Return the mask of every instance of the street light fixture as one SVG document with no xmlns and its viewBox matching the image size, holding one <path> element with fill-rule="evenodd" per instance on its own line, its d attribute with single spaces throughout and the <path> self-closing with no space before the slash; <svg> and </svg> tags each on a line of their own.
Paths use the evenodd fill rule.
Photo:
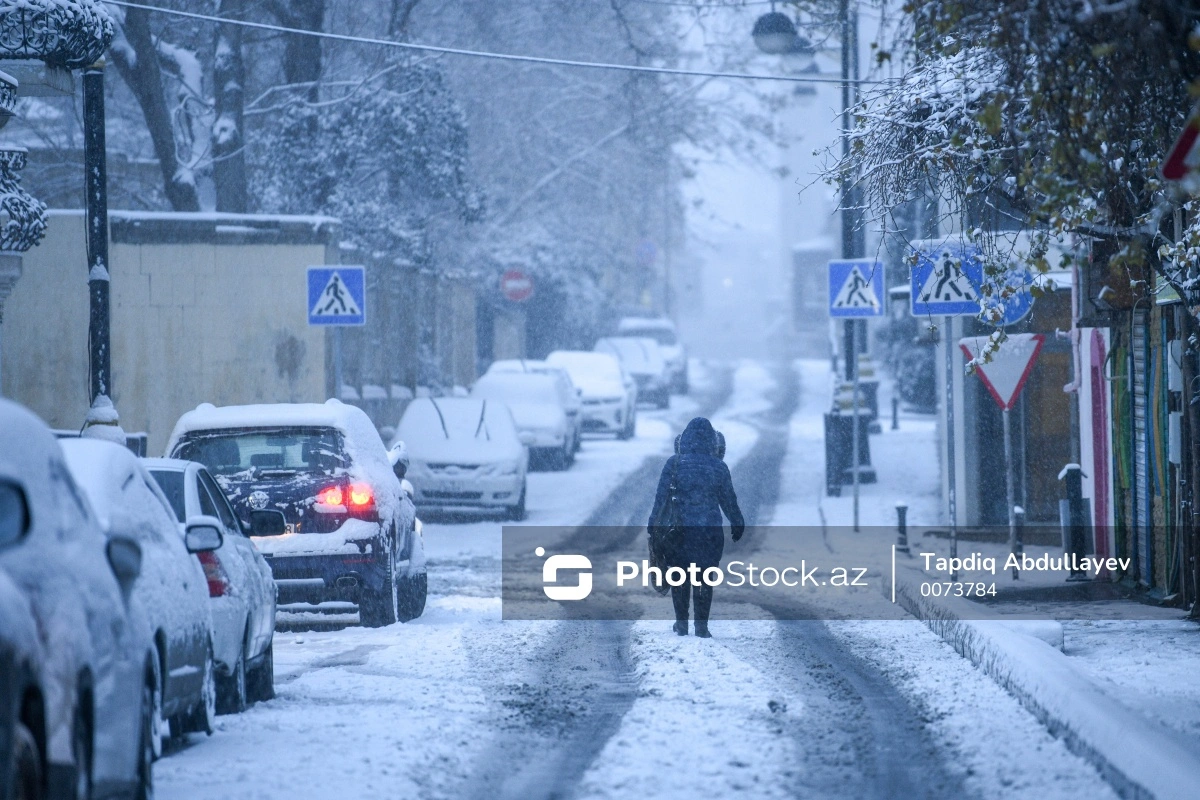
<svg viewBox="0 0 1200 800">
<path fill-rule="evenodd" d="M 772 2 L 772 11 L 759 17 L 752 30 L 752 37 L 757 47 L 766 54 L 779 55 L 795 52 L 798 45 L 802 42 L 806 45 L 809 43 L 801 39 L 794 24 L 786 14 L 774 10 L 774 6 Z"/>
</svg>

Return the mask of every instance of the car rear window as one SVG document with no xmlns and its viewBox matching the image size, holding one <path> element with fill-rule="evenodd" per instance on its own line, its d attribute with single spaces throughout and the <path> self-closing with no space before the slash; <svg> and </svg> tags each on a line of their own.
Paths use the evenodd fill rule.
<svg viewBox="0 0 1200 800">
<path fill-rule="evenodd" d="M 171 470 L 166 471 L 160 470 L 149 470 L 152 476 L 161 488 L 177 518 L 181 522 L 185 521 L 186 516 L 185 501 L 184 476 L 182 472 Z"/>
<path fill-rule="evenodd" d="M 275 472 L 304 472 L 329 474 L 349 465 L 343 451 L 341 433 L 331 428 L 280 427 L 228 430 L 194 431 L 185 435 L 176 446 L 172 457 L 199 462 L 205 465 L 212 474 L 227 475 L 250 471 L 260 475 Z"/>
</svg>

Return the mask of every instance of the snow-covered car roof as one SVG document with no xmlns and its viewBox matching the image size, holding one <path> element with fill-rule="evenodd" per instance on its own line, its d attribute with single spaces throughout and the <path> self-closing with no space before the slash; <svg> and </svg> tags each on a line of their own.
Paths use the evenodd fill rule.
<svg viewBox="0 0 1200 800">
<path fill-rule="evenodd" d="M 558 405 L 560 400 L 556 378 L 548 374 L 526 373 L 496 373 L 483 376 L 472 388 L 470 396 L 503 401 L 511 407 L 514 403 L 527 404 L 543 404 Z"/>
<path fill-rule="evenodd" d="M 55 497 L 51 488 L 52 474 L 55 470 L 64 468 L 62 448 L 45 423 L 29 410 L 14 402 L 0 397 L 0 476 L 24 488 L 32 504 L 37 505 L 33 498 Z"/>
<path fill-rule="evenodd" d="M 476 398 L 444 397 L 440 398 L 418 398 L 410 403 L 397 426 L 396 441 L 405 441 L 411 460 L 421 462 L 488 463 L 504 460 L 517 460 L 523 457 L 524 451 L 507 404 Z"/>
<path fill-rule="evenodd" d="M 586 393 L 594 395 L 604 394 L 613 395 L 621 395 L 625 391 L 621 365 L 616 356 L 609 353 L 600 353 L 588 351 L 555 351 L 547 356 L 547 363 L 565 368 L 574 383 Z"/>
<path fill-rule="evenodd" d="M 597 352 L 608 352 L 618 357 L 628 371 L 635 374 L 661 375 L 665 368 L 665 363 L 656 340 L 646 337 L 619 336 L 603 338 L 597 341 L 595 348 Z"/>
<path fill-rule="evenodd" d="M 175 514 L 160 487 L 147 472 L 140 459 L 127 448 L 108 441 L 78 438 L 63 440 L 62 447 L 67 464 L 73 476 L 86 495 L 102 526 L 107 530 L 111 528 L 115 513 L 123 510 L 113 504 L 123 497 L 122 487 L 134 476 L 141 475 L 174 526 Z"/>
</svg>

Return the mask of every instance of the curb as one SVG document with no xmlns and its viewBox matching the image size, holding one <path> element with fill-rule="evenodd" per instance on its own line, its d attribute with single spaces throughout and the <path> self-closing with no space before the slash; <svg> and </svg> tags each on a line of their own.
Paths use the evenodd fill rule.
<svg viewBox="0 0 1200 800">
<path fill-rule="evenodd" d="M 1195 797 L 1200 776 L 1200 755 L 1180 745 L 1179 735 L 1138 715 L 1105 693 L 1071 664 L 1070 658 L 1062 653 L 1062 629 L 1059 623 L 1024 622 L 966 618 L 990 615 L 984 610 L 975 611 L 956 603 L 921 597 L 914 584 L 898 575 L 896 579 L 896 602 L 927 625 L 957 651 L 1008 691 L 1056 737 L 1062 738 L 1072 752 L 1090 762 L 1122 797 L 1135 799 L 1184 800 Z"/>
</svg>

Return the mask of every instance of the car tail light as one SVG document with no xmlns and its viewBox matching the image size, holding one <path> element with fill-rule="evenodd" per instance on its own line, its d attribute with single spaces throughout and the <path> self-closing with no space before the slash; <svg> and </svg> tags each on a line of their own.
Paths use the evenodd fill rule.
<svg viewBox="0 0 1200 800">
<path fill-rule="evenodd" d="M 348 501 L 346 505 L 351 515 L 357 517 L 366 517 L 373 516 L 376 511 L 374 493 L 370 485 L 363 483 L 354 483 L 349 486 L 347 493 Z"/>
<path fill-rule="evenodd" d="M 210 598 L 221 597 L 225 595 L 229 588 L 228 577 L 224 570 L 216 553 L 212 551 L 197 552 L 197 556 L 203 568 L 207 583 Z"/>
<path fill-rule="evenodd" d="M 326 488 L 317 494 L 317 503 L 328 506 L 342 506 L 344 503 L 344 493 L 340 484 Z"/>
</svg>

